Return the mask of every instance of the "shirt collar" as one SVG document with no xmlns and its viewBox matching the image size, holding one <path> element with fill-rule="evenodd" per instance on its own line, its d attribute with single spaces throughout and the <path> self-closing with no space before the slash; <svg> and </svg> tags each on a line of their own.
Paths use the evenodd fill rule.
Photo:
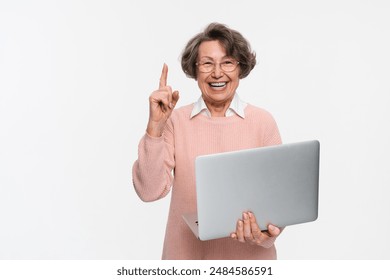
<svg viewBox="0 0 390 280">
<path fill-rule="evenodd" d="M 225 114 L 226 117 L 236 114 L 242 118 L 245 118 L 245 115 L 244 110 L 247 104 L 240 99 L 237 93 L 236 93 L 233 98 L 228 109 L 227 110 Z M 206 105 L 201 95 L 196 103 L 195 104 L 194 102 L 194 106 L 191 113 L 190 118 L 192 118 L 201 113 L 211 118 L 211 114 Z"/>
</svg>

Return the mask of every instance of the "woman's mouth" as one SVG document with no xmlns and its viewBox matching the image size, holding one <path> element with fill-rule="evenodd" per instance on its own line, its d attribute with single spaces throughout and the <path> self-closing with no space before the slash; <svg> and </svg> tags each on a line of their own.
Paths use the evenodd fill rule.
<svg viewBox="0 0 390 280">
<path fill-rule="evenodd" d="M 219 88 L 222 88 L 226 86 L 227 82 L 219 82 L 215 83 L 209 83 L 209 85 L 213 88 L 217 88 L 215 89 Z"/>
</svg>

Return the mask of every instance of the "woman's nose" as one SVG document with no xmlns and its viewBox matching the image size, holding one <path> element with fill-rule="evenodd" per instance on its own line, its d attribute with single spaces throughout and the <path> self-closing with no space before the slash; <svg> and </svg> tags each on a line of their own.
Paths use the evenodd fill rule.
<svg viewBox="0 0 390 280">
<path fill-rule="evenodd" d="M 215 78 L 219 78 L 223 76 L 223 72 L 219 64 L 216 64 L 215 67 L 212 72 L 212 76 Z"/>
</svg>

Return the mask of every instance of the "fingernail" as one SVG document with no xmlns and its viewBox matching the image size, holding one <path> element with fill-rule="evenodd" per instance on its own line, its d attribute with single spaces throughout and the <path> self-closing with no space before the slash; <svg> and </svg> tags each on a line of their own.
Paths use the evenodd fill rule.
<svg viewBox="0 0 390 280">
<path fill-rule="evenodd" d="M 245 213 L 243 213 L 243 217 L 245 221 L 246 220 L 248 219 L 248 215 Z"/>
<path fill-rule="evenodd" d="M 273 231 L 277 228 L 275 226 L 271 225 L 269 225 L 269 229 L 272 231 Z"/>
<path fill-rule="evenodd" d="M 248 212 L 249 217 L 252 218 L 253 215 L 252 212 Z"/>
<path fill-rule="evenodd" d="M 173 107 L 173 103 L 169 103 L 169 108 L 172 109 Z"/>
</svg>

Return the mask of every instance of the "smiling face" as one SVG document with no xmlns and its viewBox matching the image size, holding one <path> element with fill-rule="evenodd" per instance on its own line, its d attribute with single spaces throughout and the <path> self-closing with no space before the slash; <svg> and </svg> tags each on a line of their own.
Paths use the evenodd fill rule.
<svg viewBox="0 0 390 280">
<path fill-rule="evenodd" d="M 216 41 L 205 41 L 200 44 L 198 54 L 198 63 L 202 64 L 207 63 L 211 63 L 215 64 L 215 69 L 208 73 L 201 73 L 198 68 L 197 79 L 198 85 L 202 93 L 202 96 L 207 106 L 213 115 L 214 108 L 219 112 L 223 111 L 223 115 L 228 108 L 234 96 L 236 90 L 239 84 L 239 80 L 240 66 L 238 65 L 233 72 L 224 72 L 220 67 L 220 63 L 228 61 L 236 62 L 234 58 L 226 56 L 226 51 L 219 41 L 215 40 Z"/>
</svg>

